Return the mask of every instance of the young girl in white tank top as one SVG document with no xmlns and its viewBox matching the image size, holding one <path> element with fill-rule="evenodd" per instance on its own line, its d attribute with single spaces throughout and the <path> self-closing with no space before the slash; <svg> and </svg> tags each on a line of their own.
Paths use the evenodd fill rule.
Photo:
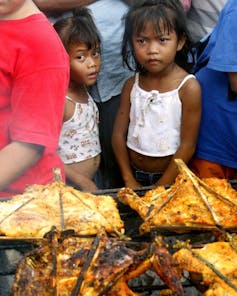
<svg viewBox="0 0 237 296">
<path fill-rule="evenodd" d="M 201 110 L 201 94 L 199 84 L 193 75 L 189 75 L 184 68 L 188 50 L 189 40 L 185 20 L 185 13 L 179 1 L 173 0 L 162 1 L 154 0 L 144 0 L 131 7 L 125 18 L 125 30 L 122 49 L 124 61 L 128 67 L 136 72 L 135 76 L 127 80 L 124 86 L 120 105 L 115 123 L 112 142 L 115 154 L 121 170 L 125 186 L 135 188 L 147 185 L 169 185 L 173 183 L 177 175 L 177 171 L 174 159 L 180 158 L 187 163 L 194 153 L 199 126 Z"/>
</svg>

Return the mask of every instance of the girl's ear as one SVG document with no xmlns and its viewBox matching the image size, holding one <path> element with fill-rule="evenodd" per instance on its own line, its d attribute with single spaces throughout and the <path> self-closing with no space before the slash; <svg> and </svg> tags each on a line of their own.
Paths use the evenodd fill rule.
<svg viewBox="0 0 237 296">
<path fill-rule="evenodd" d="M 177 47 L 177 51 L 183 50 L 182 49 L 186 41 L 186 36 L 184 35 L 181 37 L 180 38 L 178 41 Z"/>
</svg>

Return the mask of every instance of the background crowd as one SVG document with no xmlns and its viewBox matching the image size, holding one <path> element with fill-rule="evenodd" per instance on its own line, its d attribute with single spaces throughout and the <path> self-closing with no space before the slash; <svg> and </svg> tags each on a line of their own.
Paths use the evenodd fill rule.
<svg viewBox="0 0 237 296">
<path fill-rule="evenodd" d="M 23 192 L 26 186 L 36 183 L 47 184 L 53 180 L 53 167 L 61 167 L 62 178 L 82 190 L 88 191 L 125 186 L 138 187 L 146 185 L 170 185 L 177 175 L 173 159 L 178 157 L 183 159 L 199 177 L 217 176 L 221 178 L 236 179 L 237 169 L 237 130 L 235 126 L 237 97 L 237 44 L 234 33 L 236 27 L 237 5 L 235 0 L 220 1 L 202 0 L 183 1 L 173 0 L 96 0 L 11 0 L 0 6 L 0 37 L 3 43 L 0 55 L 0 105 L 1 123 L 0 144 L 0 185 L 1 197 Z M 67 130 L 72 145 L 68 145 L 67 140 L 63 139 L 58 148 L 58 142 L 62 137 L 62 130 L 77 114 L 79 128 L 91 131 L 85 135 L 84 131 L 76 135 L 75 126 Z M 69 163 L 59 154 L 63 147 L 69 147 L 76 160 Z M 190 49 L 205 48 L 194 60 L 194 65 L 186 64 L 190 58 Z M 66 40 L 72 28 L 66 22 L 72 24 L 79 35 L 78 39 Z M 94 39 L 85 39 L 86 29 L 90 31 Z M 142 103 L 148 100 L 153 102 L 147 106 Z M 88 7 L 88 11 L 82 13 L 82 7 Z M 85 22 L 84 33 L 79 32 Z M 170 98 L 175 96 L 175 104 Z"/>
</svg>

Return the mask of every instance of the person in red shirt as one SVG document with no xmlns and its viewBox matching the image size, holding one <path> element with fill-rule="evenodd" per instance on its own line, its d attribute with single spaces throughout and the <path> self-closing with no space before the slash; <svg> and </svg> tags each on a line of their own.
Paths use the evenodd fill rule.
<svg viewBox="0 0 237 296">
<path fill-rule="evenodd" d="M 62 162 L 56 151 L 62 122 L 64 106 L 64 99 L 68 85 L 69 77 L 69 58 L 56 32 L 46 17 L 31 0 L 8 0 L 0 3 L 0 38 L 1 42 L 0 61 L 0 185 L 0 196 L 9 196 L 22 193 L 29 184 L 47 184 L 53 181 L 53 168 L 57 167 L 61 169 L 63 181 L 65 179 Z"/>
</svg>

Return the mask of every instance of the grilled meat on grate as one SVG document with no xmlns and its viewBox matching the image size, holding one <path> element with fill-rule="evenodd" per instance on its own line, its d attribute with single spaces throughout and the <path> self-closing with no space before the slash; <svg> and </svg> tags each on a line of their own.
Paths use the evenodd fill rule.
<svg viewBox="0 0 237 296">
<path fill-rule="evenodd" d="M 41 238 L 55 226 L 58 230 L 63 231 L 68 229 L 72 229 L 79 235 L 96 235 L 102 228 L 113 236 L 119 236 L 124 234 L 124 223 L 121 218 L 115 200 L 110 195 L 95 195 L 79 191 L 61 182 L 56 181 L 45 186 L 41 185 L 34 185 L 27 189 L 24 194 L 15 196 L 11 199 L 0 203 L 0 235 L 11 237 Z"/>
<path fill-rule="evenodd" d="M 187 244 L 179 242 L 177 245 L 181 249 L 172 255 L 175 261 L 183 270 L 188 271 L 194 279 L 199 281 L 199 286 L 202 290 L 206 290 L 203 295 L 210 296 L 237 296 L 237 247 L 236 240 L 234 239 L 228 242 L 220 241 L 222 242 L 215 242 L 205 245 L 201 248 L 192 248 Z"/>
<path fill-rule="evenodd" d="M 181 160 L 176 160 L 180 172 L 174 184 L 170 188 L 158 187 L 147 192 L 143 197 L 139 197 L 131 188 L 122 188 L 118 193 L 118 197 L 121 202 L 128 205 L 133 209 L 136 210 L 143 220 L 143 222 L 140 227 L 140 232 L 145 233 L 150 231 L 155 228 L 170 226 L 174 228 L 178 226 L 184 226 L 185 232 L 188 227 L 193 228 L 206 228 L 210 227 L 219 228 L 237 228 L 237 192 L 227 181 L 222 179 L 212 178 L 201 180 L 191 172 Z"/>
<path fill-rule="evenodd" d="M 173 265 L 173 258 L 159 239 L 152 243 L 139 244 L 139 248 L 133 248 L 132 242 L 127 241 L 123 241 L 103 235 L 99 235 L 94 238 L 82 238 L 73 236 L 62 238 L 58 237 L 53 233 L 49 242 L 46 242 L 44 246 L 29 253 L 20 263 L 16 273 L 16 278 L 13 287 L 13 296 L 50 296 L 54 295 L 63 296 L 98 296 L 102 295 L 113 296 L 131 296 L 140 295 L 130 289 L 127 282 L 131 279 L 136 277 L 153 267 L 159 276 L 169 288 L 178 295 L 184 295 L 180 279 L 181 274 L 176 269 Z"/>
</svg>

